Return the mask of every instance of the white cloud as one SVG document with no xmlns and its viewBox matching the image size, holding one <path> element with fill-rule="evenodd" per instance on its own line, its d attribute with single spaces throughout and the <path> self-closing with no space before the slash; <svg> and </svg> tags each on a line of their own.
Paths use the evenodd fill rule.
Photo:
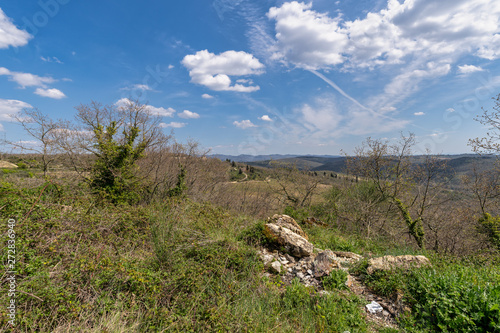
<svg viewBox="0 0 500 333">
<path fill-rule="evenodd" d="M 200 117 L 200 115 L 194 112 L 192 112 L 188 110 L 184 110 L 184 111 L 178 114 L 178 117 L 186 119 L 196 119 Z"/>
<path fill-rule="evenodd" d="M 61 91 L 57 89 L 53 88 L 51 89 L 37 88 L 34 93 L 40 96 L 55 99 L 61 99 L 66 97 L 66 95 Z"/>
<path fill-rule="evenodd" d="M 56 82 L 56 80 L 50 77 L 42 77 L 33 74 L 20 72 L 15 72 L 11 71 L 4 67 L 0 67 L 0 75 L 4 75 L 9 76 L 9 80 L 15 82 L 22 88 L 30 86 L 36 86 L 46 88 L 48 84 Z"/>
<path fill-rule="evenodd" d="M 457 111 L 453 108 L 450 108 L 446 109 L 446 111 L 452 113 L 450 112 L 454 112 Z"/>
<path fill-rule="evenodd" d="M 268 18 L 276 20 L 275 24 L 277 44 L 277 49 L 272 58 L 291 63 L 298 67 L 313 70 L 339 64 L 345 61 L 342 54 L 346 49 L 348 42 L 348 37 L 345 30 L 339 26 L 339 20 L 330 18 L 327 14 L 321 13 L 311 10 L 312 3 L 306 4 L 294 1 L 285 3 L 280 7 L 272 7 L 267 14 Z"/>
<path fill-rule="evenodd" d="M 0 121 L 8 121 L 12 120 L 11 114 L 12 115 L 13 115 L 17 113 L 23 109 L 24 108 L 29 108 L 33 107 L 29 104 L 18 100 L 0 99 Z"/>
<path fill-rule="evenodd" d="M 417 116 L 422 116 L 426 114 L 423 112 L 415 112 L 414 115 Z"/>
<path fill-rule="evenodd" d="M 205 86 L 215 91 L 226 91 L 251 92 L 259 90 L 260 86 L 237 84 L 232 85 L 231 76 L 235 76 L 258 75 L 263 73 L 264 66 L 252 55 L 242 51 L 227 51 L 218 55 L 211 53 L 206 50 L 202 50 L 194 54 L 185 56 L 181 63 L 189 70 L 191 82 Z"/>
<path fill-rule="evenodd" d="M 249 120 L 243 120 L 241 121 L 234 121 L 233 124 L 234 125 L 239 128 L 244 129 L 252 128 L 253 127 L 258 127 Z"/>
<path fill-rule="evenodd" d="M 440 62 L 448 58 L 457 59 L 463 53 L 475 52 L 477 56 L 491 60 L 500 58 L 500 3 L 496 0 L 467 1 L 463 0 L 444 0 L 440 1 L 428 0 L 388 0 L 386 8 L 376 12 L 368 12 L 365 17 L 350 21 L 343 21 L 340 15 L 334 19 L 327 14 L 312 10 L 312 3 L 306 4 L 295 1 L 285 3 L 278 8 L 274 7 L 269 10 L 268 17 L 275 20 L 277 47 L 276 57 L 306 69 L 319 69 L 343 63 L 348 67 L 371 67 L 389 64 L 405 63 L 410 59 L 425 59 Z"/>
<path fill-rule="evenodd" d="M 18 29 L 12 22 L 10 18 L 5 15 L 5 14 L 0 7 L 0 49 L 8 48 L 10 46 L 17 47 L 26 45 L 33 36 L 28 33 L 27 31 Z"/>
<path fill-rule="evenodd" d="M 392 112 L 398 110 L 395 107 L 391 106 L 384 106 L 386 107 L 381 107 L 379 110 L 384 113 L 388 112 Z"/>
<path fill-rule="evenodd" d="M 303 105 L 300 110 L 304 126 L 310 131 L 315 132 L 321 132 L 320 136 L 328 136 L 339 127 L 340 122 L 342 121 L 343 117 L 335 102 L 334 96 L 328 96 L 326 97 L 319 97 L 314 100 L 314 105 L 306 104 Z"/>
<path fill-rule="evenodd" d="M 45 57 L 41 56 L 40 59 L 45 62 L 54 63 L 63 64 L 62 60 L 61 62 L 57 57 Z"/>
<path fill-rule="evenodd" d="M 121 90 L 132 90 L 149 91 L 153 91 L 153 89 L 146 84 L 136 84 L 130 87 L 121 88 Z"/>
<path fill-rule="evenodd" d="M 257 118 L 263 121 L 272 122 L 273 120 L 267 115 L 262 115 L 264 116 Z"/>
<path fill-rule="evenodd" d="M 167 123 L 161 123 L 160 122 L 159 127 L 164 128 L 170 128 L 168 127 L 175 128 L 181 128 L 187 125 L 186 123 L 175 122 L 174 122 Z"/>
<path fill-rule="evenodd" d="M 464 74 L 464 75 L 476 72 L 480 72 L 485 70 L 484 69 L 480 67 L 472 65 L 465 65 L 461 66 L 458 66 L 458 73 L 460 74 Z"/>
<path fill-rule="evenodd" d="M 176 111 L 172 108 L 170 107 L 166 109 L 162 107 L 156 107 L 149 105 L 147 105 L 146 108 L 148 111 L 155 115 L 166 117 L 173 117 Z"/>
<path fill-rule="evenodd" d="M 150 105 L 146 105 L 145 109 L 151 113 L 151 114 L 163 117 L 171 117 L 175 114 L 176 110 L 170 107 L 166 109 L 162 107 L 155 107 Z M 127 98 L 123 98 L 119 100 L 114 104 L 119 108 L 126 108 L 130 105 L 134 103 L 134 102 Z"/>
<path fill-rule="evenodd" d="M 205 94 L 202 95 L 202 98 L 207 99 L 212 99 L 215 97 L 211 95 L 205 93 Z"/>
</svg>

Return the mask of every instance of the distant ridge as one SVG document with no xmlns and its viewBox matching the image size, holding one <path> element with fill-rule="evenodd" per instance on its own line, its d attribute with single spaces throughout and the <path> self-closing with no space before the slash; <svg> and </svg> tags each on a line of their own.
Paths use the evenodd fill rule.
<svg viewBox="0 0 500 333">
<path fill-rule="evenodd" d="M 283 154 L 256 155 L 246 155 L 244 154 L 235 156 L 235 155 L 214 154 L 209 156 L 211 157 L 218 158 L 223 161 L 227 159 L 237 162 L 254 162 L 270 160 L 277 160 L 299 158 L 316 158 L 314 157 L 323 158 L 329 158 L 340 157 L 333 155 L 305 155 Z"/>
</svg>

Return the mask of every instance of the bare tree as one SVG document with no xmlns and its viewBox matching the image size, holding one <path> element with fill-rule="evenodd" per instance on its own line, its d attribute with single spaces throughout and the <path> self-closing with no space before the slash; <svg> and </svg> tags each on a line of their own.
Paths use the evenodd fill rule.
<svg viewBox="0 0 500 333">
<path fill-rule="evenodd" d="M 476 118 L 481 124 L 487 126 L 488 130 L 485 137 L 481 138 L 477 138 L 469 140 L 469 145 L 471 145 L 474 152 L 479 153 L 500 153 L 500 93 L 496 97 L 492 97 L 496 104 L 493 107 L 493 111 L 489 111 L 482 108 L 483 113 Z"/>
<path fill-rule="evenodd" d="M 438 203 L 438 189 L 442 188 L 442 184 L 436 181 L 444 165 L 439 159 L 428 154 L 424 157 L 424 161 L 418 165 L 411 162 L 412 148 L 416 143 L 414 133 L 407 136 L 401 135 L 401 139 L 395 144 L 390 145 L 388 141 L 376 140 L 369 138 L 359 147 L 355 149 L 355 156 L 347 157 L 347 165 L 350 172 L 372 183 L 382 196 L 380 202 L 387 202 L 387 214 L 390 215 L 396 208 L 406 225 L 408 232 L 414 239 L 420 248 L 425 248 L 424 215 L 429 207 Z"/>
<path fill-rule="evenodd" d="M 25 108 L 19 113 L 12 116 L 36 142 L 17 141 L 19 142 L 9 141 L 7 142 L 10 146 L 23 152 L 27 151 L 41 156 L 41 165 L 45 177 L 49 169 L 49 166 L 55 162 L 58 156 L 59 148 L 55 139 L 55 132 L 59 127 L 58 123 L 53 120 L 48 116 L 44 114 L 37 108 Z"/>
<path fill-rule="evenodd" d="M 296 166 L 276 161 L 271 163 L 272 168 L 271 177 L 275 182 L 268 182 L 274 192 L 280 195 L 285 203 L 295 208 L 301 208 L 309 205 L 320 181 L 317 177 L 313 177 L 309 176 L 307 171 L 298 170 Z M 277 184 L 277 187 L 272 185 Z"/>
</svg>

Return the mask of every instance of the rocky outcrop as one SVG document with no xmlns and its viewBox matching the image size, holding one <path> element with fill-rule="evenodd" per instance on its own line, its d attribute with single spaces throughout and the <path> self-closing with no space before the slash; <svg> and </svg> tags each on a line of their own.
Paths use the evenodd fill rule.
<svg viewBox="0 0 500 333">
<path fill-rule="evenodd" d="M 286 228 L 300 236 L 308 240 L 308 236 L 307 235 L 293 218 L 287 215 L 280 215 L 276 214 L 272 216 L 274 217 L 268 218 L 268 223 L 269 223 Z"/>
<path fill-rule="evenodd" d="M 376 271 L 384 271 L 393 269 L 398 268 L 405 269 L 422 267 L 423 266 L 430 265 L 429 259 L 424 256 L 420 255 L 414 256 L 415 255 L 389 256 L 382 257 L 370 259 L 368 262 L 367 274 L 372 274 Z"/>
<path fill-rule="evenodd" d="M 277 224 L 271 223 L 267 223 L 264 228 L 264 233 L 267 238 L 272 241 L 284 247 L 287 253 L 288 253 L 295 257 L 300 258 L 312 255 L 314 246 L 303 237 L 283 226 Z"/>
<path fill-rule="evenodd" d="M 340 269 L 347 271 L 355 263 L 362 259 L 362 256 L 352 252 L 324 250 L 315 247 L 309 242 L 306 234 L 292 217 L 285 215 L 274 215 L 264 227 L 264 235 L 273 242 L 280 245 L 280 251 L 275 247 L 271 250 L 264 248 L 260 248 L 260 256 L 268 272 L 264 273 L 268 278 L 274 274 L 279 274 L 282 281 L 288 284 L 297 279 L 305 286 L 315 288 L 319 296 L 329 295 L 333 292 L 324 290 L 323 281 L 333 270 Z M 403 312 L 407 311 L 400 297 L 393 300 L 375 295 L 363 284 L 361 278 L 347 274 L 346 287 L 366 301 L 367 316 L 371 320 L 388 327 L 396 328 L 395 319 Z M 370 274 L 377 270 L 391 269 L 397 267 L 407 268 L 411 266 L 418 267 L 429 263 L 428 259 L 422 256 L 387 256 L 370 260 L 368 270 Z M 311 223 L 318 224 L 318 223 L 309 219 Z M 281 248 L 287 252 L 281 252 Z"/>
</svg>

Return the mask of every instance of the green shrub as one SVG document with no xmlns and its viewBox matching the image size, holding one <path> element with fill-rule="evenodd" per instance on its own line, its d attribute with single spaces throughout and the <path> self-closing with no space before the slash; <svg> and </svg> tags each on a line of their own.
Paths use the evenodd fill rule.
<svg viewBox="0 0 500 333">
<path fill-rule="evenodd" d="M 494 247 L 495 246 L 500 251 L 500 216 L 493 217 L 490 213 L 486 213 L 479 219 L 480 231 L 488 236 L 488 238 Z"/>
<path fill-rule="evenodd" d="M 451 265 L 438 270 L 430 268 L 417 271 L 408 276 L 406 287 L 408 299 L 414 310 L 416 323 L 421 327 L 432 327 L 434 331 L 453 332 L 500 332 L 500 289 L 498 278 L 482 276 L 485 272 L 478 272 L 480 269 L 458 265 Z"/>
<path fill-rule="evenodd" d="M 323 278 L 322 282 L 325 289 L 326 290 L 347 289 L 346 283 L 347 279 L 348 273 L 341 269 L 334 269 L 329 275 Z"/>
<path fill-rule="evenodd" d="M 291 206 L 287 206 L 284 210 L 284 214 L 289 216 L 293 218 L 298 222 L 302 222 L 308 218 L 309 216 L 310 218 L 310 212 L 305 208 L 296 208 Z"/>
<path fill-rule="evenodd" d="M 22 162 L 18 162 L 20 163 L 17 163 L 17 166 L 21 169 L 27 169 L 27 167 L 28 167 L 26 163 Z"/>
</svg>

